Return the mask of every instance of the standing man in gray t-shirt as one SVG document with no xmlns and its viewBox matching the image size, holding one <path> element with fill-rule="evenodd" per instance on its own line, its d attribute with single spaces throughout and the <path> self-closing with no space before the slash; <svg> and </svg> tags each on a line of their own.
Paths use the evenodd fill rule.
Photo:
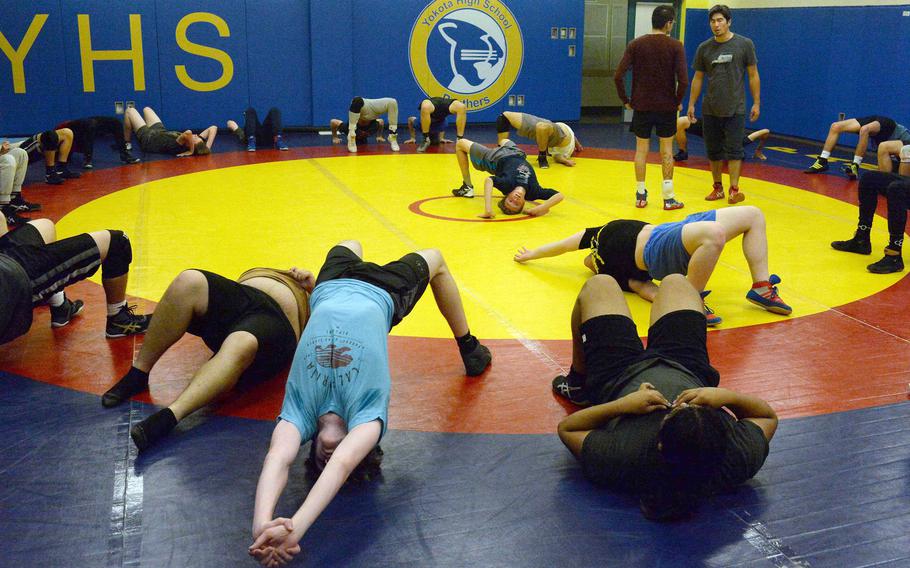
<svg viewBox="0 0 910 568">
<path fill-rule="evenodd" d="M 745 110 L 744 77 L 747 73 L 753 102 L 750 113 L 750 121 L 756 121 L 760 113 L 760 83 L 754 46 L 752 40 L 740 35 L 734 35 L 730 30 L 732 18 L 730 9 L 725 5 L 717 4 L 709 10 L 709 21 L 714 37 L 700 44 L 695 55 L 693 66 L 695 73 L 691 83 L 688 113 L 690 121 L 695 115 L 695 104 L 700 94 L 705 74 L 708 78 L 708 87 L 702 106 L 704 138 L 711 167 L 713 180 L 713 190 L 705 199 L 711 201 L 725 198 L 722 180 L 723 162 L 727 161 L 730 180 L 729 204 L 742 202 L 745 197 L 738 189 L 742 160 L 744 156 L 742 141 L 744 132 Z"/>
</svg>

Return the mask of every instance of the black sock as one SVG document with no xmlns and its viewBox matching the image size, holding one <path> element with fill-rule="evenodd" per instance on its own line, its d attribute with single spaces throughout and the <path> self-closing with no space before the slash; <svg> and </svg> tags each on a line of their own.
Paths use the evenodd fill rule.
<svg viewBox="0 0 910 568">
<path fill-rule="evenodd" d="M 871 226 L 864 225 L 860 225 L 857 229 L 855 235 L 855 239 L 862 241 L 869 241 L 871 232 Z"/>
<path fill-rule="evenodd" d="M 57 163 L 57 171 L 61 173 L 68 171 L 68 162 L 61 161 Z"/>
<path fill-rule="evenodd" d="M 429 133 L 427 132 L 423 132 L 422 135 L 424 141 L 428 140 L 429 136 Z"/>
<path fill-rule="evenodd" d="M 903 236 L 895 238 L 890 238 L 889 243 L 886 248 L 890 250 L 895 251 L 900 256 L 902 252 L 902 248 Z"/>
<path fill-rule="evenodd" d="M 148 388 L 149 374 L 134 367 L 131 367 L 127 374 L 116 384 L 103 395 L 102 400 L 102 405 L 106 407 L 111 407 L 116 406 L 133 396 L 142 392 Z"/>
<path fill-rule="evenodd" d="M 471 353 L 475 349 L 479 342 L 476 337 L 469 332 L 461 337 L 456 338 L 459 349 L 461 355 L 465 355 Z"/>
<path fill-rule="evenodd" d="M 144 450 L 171 432 L 177 424 L 177 419 L 173 413 L 169 408 L 165 408 L 142 421 L 131 429 L 130 433 L 133 440 L 137 447 L 140 451 Z"/>
<path fill-rule="evenodd" d="M 545 151 L 539 151 L 538 153 L 539 157 L 544 158 L 546 158 L 547 154 L 548 153 L 544 150 Z"/>
</svg>

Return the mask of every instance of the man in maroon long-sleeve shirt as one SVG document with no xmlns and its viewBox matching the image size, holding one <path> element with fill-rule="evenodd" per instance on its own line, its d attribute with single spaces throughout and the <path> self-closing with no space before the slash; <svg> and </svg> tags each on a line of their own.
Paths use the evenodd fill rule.
<svg viewBox="0 0 910 568">
<path fill-rule="evenodd" d="M 652 15 L 652 32 L 629 42 L 614 78 L 618 94 L 627 109 L 633 110 L 631 130 L 636 135 L 635 175 L 637 184 L 636 193 L 636 206 L 640 208 L 647 206 L 646 173 L 646 164 L 652 129 L 656 131 L 659 141 L 663 178 L 662 193 L 665 210 L 681 209 L 683 204 L 675 199 L 672 180 L 673 172 L 672 143 L 676 132 L 676 114 L 679 109 L 688 84 L 686 59 L 682 43 L 669 36 L 675 20 L 675 9 L 668 4 L 656 7 Z M 633 71 L 632 98 L 628 97 L 625 85 L 625 73 L 631 67 Z"/>
</svg>

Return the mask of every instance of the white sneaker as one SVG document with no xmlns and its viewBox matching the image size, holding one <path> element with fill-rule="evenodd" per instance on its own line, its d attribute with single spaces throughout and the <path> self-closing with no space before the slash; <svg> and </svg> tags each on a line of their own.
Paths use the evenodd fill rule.
<svg viewBox="0 0 910 568">
<path fill-rule="evenodd" d="M 397 139 L 397 134 L 390 134 L 389 137 L 389 141 L 392 151 L 396 152 L 400 151 L 400 148 Z"/>
<path fill-rule="evenodd" d="M 349 151 L 349 152 L 356 153 L 357 151 L 356 139 L 355 136 L 351 136 L 349 135 L 347 139 L 347 147 Z"/>
</svg>

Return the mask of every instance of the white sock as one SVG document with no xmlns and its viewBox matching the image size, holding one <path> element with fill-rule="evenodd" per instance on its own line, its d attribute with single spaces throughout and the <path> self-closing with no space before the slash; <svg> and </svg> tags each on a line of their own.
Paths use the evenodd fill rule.
<svg viewBox="0 0 910 568">
<path fill-rule="evenodd" d="M 127 305 L 125 300 L 119 303 L 111 304 L 107 304 L 107 314 L 109 318 L 119 313 L 122 308 Z"/>
<path fill-rule="evenodd" d="M 636 189 L 637 193 L 645 193 L 646 189 L 645 185 L 646 185 L 644 181 L 640 181 L 642 182 L 636 182 Z"/>
<path fill-rule="evenodd" d="M 854 156 L 853 160 L 853 164 L 854 163 L 858 165 L 862 164 L 864 158 L 861 156 Z"/>
<path fill-rule="evenodd" d="M 51 307 L 58 307 L 64 304 L 65 300 L 65 295 L 63 291 L 59 291 L 55 293 L 49 298 L 48 303 Z"/>
<path fill-rule="evenodd" d="M 668 200 L 674 198 L 673 181 L 671 180 L 663 180 L 662 187 L 662 191 L 663 199 Z"/>
<path fill-rule="evenodd" d="M 822 151 L 820 155 L 818 156 L 822 159 L 827 159 L 830 157 L 831 153 L 828 151 Z"/>
<path fill-rule="evenodd" d="M 354 137 L 359 119 L 360 119 L 360 114 L 349 111 L 349 137 Z"/>
</svg>

